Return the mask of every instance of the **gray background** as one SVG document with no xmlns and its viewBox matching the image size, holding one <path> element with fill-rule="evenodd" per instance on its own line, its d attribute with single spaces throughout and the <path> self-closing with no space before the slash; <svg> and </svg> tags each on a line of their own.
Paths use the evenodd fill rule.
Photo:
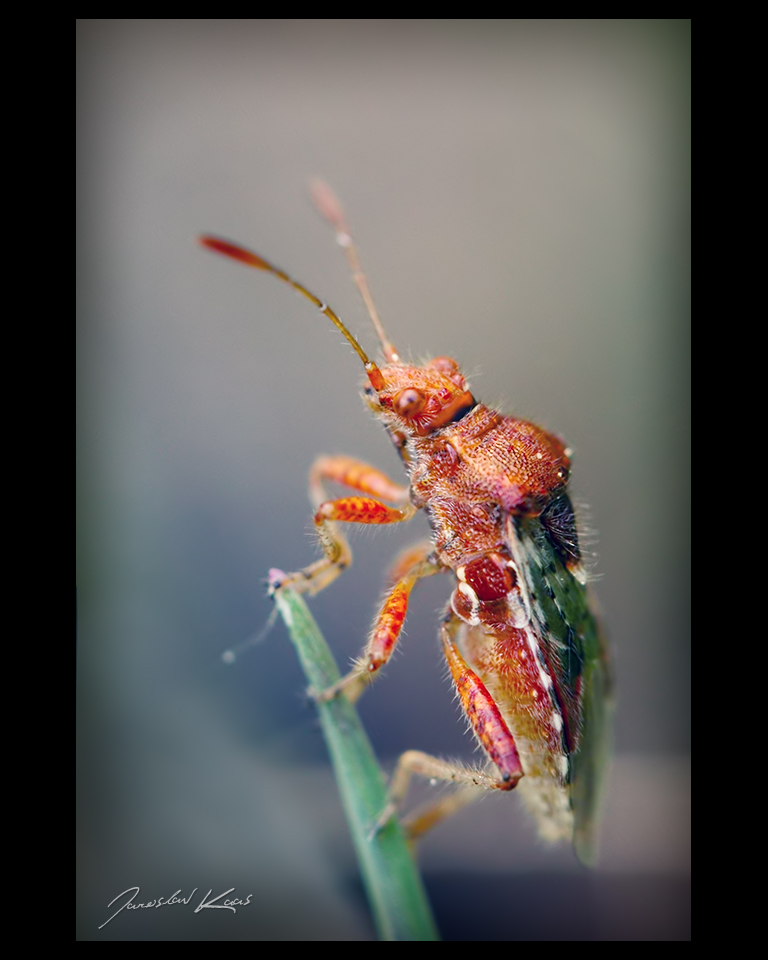
<svg viewBox="0 0 768 960">
<path fill-rule="evenodd" d="M 271 611 L 262 583 L 269 566 L 296 569 L 316 557 L 306 496 L 306 470 L 317 453 L 353 453 L 398 476 L 398 458 L 359 400 L 361 365 L 335 330 L 281 283 L 197 248 L 195 235 L 210 231 L 244 243 L 283 267 L 334 306 L 371 353 L 376 345 L 341 253 L 308 200 L 307 181 L 322 175 L 343 199 L 386 328 L 402 353 L 417 358 L 444 353 L 460 361 L 479 398 L 557 431 L 574 449 L 573 495 L 588 507 L 600 601 L 615 651 L 619 685 L 617 758 L 607 812 L 602 870 L 587 876 L 568 851 L 543 848 L 514 796 L 489 798 L 425 840 L 420 861 L 446 939 L 687 939 L 688 549 L 688 20 L 291 21 L 287 20 L 80 20 L 79 32 L 79 785 L 79 937 L 83 939 L 356 940 L 373 936 L 321 739 L 292 649 L 281 626 L 231 668 L 219 656 L 259 629 Z M 439 577 L 418 587 L 401 649 L 360 710 L 385 767 L 406 747 L 467 759 L 475 756 L 441 664 L 435 626 L 450 583 Z M 342 666 L 364 643 L 390 557 L 426 531 L 421 517 L 403 530 L 368 530 L 354 537 L 355 567 L 311 605 Z M 136 883 L 144 900 L 200 888 L 254 895 L 246 909 L 194 914 L 192 905 L 121 914 L 100 932 L 110 899 Z"/>
</svg>

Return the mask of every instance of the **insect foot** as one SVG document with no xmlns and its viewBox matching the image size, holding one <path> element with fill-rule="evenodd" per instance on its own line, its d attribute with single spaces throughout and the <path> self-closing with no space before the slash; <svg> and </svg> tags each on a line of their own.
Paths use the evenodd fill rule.
<svg viewBox="0 0 768 960">
<path fill-rule="evenodd" d="M 353 671 L 324 691 L 313 691 L 311 694 L 316 703 L 325 703 L 344 695 L 349 702 L 353 704 L 357 701 L 371 681 L 366 676 Z"/>
<path fill-rule="evenodd" d="M 288 576 L 285 572 L 277 568 L 271 568 L 268 572 L 267 583 L 268 581 L 268 594 L 271 598 L 283 586 Z"/>
</svg>

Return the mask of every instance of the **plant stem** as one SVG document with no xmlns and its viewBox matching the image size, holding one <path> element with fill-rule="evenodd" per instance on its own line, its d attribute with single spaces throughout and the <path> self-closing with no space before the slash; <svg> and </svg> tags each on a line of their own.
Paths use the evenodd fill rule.
<svg viewBox="0 0 768 960">
<path fill-rule="evenodd" d="M 341 798 L 358 858 L 363 879 L 380 939 L 387 941 L 435 941 L 439 938 L 419 873 L 399 823 L 395 817 L 375 833 L 375 825 L 387 803 L 386 781 L 354 706 L 342 695 L 335 699 L 317 704 L 322 728 L 330 755 Z M 275 601 L 295 646 L 306 677 L 312 690 L 325 690 L 340 678 L 340 673 L 327 644 L 302 598 L 288 588 L 276 591 Z"/>
</svg>

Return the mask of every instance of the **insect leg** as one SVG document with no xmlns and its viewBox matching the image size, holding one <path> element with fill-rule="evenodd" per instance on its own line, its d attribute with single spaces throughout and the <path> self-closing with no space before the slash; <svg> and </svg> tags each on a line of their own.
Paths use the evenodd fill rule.
<svg viewBox="0 0 768 960">
<path fill-rule="evenodd" d="M 409 499 L 408 488 L 394 482 L 382 472 L 360 460 L 344 456 L 327 456 L 316 459 L 310 470 L 310 497 L 316 509 L 328 498 L 322 481 L 331 481 L 365 494 L 397 504 L 407 504 Z"/>
<path fill-rule="evenodd" d="M 416 511 L 408 501 L 408 490 L 392 481 L 382 472 L 361 461 L 344 456 L 320 457 L 310 469 L 309 488 L 310 498 L 316 509 L 315 521 L 325 556 L 301 570 L 287 575 L 274 588 L 289 586 L 300 592 L 313 595 L 328 587 L 352 561 L 352 553 L 347 540 L 338 527 L 335 521 L 372 524 L 394 523 L 410 519 Z M 330 501 L 323 481 L 331 481 L 373 497 L 349 497 Z M 391 508 L 373 498 L 378 497 L 401 505 L 400 509 Z"/>
<path fill-rule="evenodd" d="M 453 640 L 464 622 L 451 611 L 442 625 L 441 636 L 444 650 L 463 709 L 478 740 L 498 772 L 494 775 L 465 766 L 440 759 L 420 751 L 409 750 L 400 757 L 391 782 L 389 803 L 378 820 L 377 826 L 381 827 L 394 815 L 404 799 L 413 773 L 432 780 L 442 780 L 459 784 L 459 791 L 421 810 L 406 825 L 413 837 L 423 834 L 433 826 L 462 808 L 472 800 L 477 788 L 509 791 L 515 787 L 523 775 L 523 769 L 514 739 L 496 704 L 484 684 L 467 664 Z"/>
<path fill-rule="evenodd" d="M 390 586 L 394 584 L 408 573 L 412 567 L 429 558 L 434 553 L 434 544 L 430 538 L 411 545 L 400 552 L 391 564 L 387 572 L 387 581 Z M 443 572 L 450 572 L 448 567 L 440 567 Z"/>
<path fill-rule="evenodd" d="M 403 819 L 402 826 L 409 840 L 417 840 L 441 822 L 449 818 L 480 798 L 482 794 L 482 783 L 479 789 L 477 784 L 461 784 L 454 792 L 434 802 L 424 805 Z"/>
<path fill-rule="evenodd" d="M 289 574 L 279 583 L 273 585 L 273 589 L 289 586 L 298 592 L 314 595 L 329 585 L 352 561 L 352 554 L 348 542 L 336 526 L 336 522 L 371 524 L 387 524 L 410 520 L 417 508 L 408 505 L 401 509 L 389 507 L 379 501 L 365 497 L 348 497 L 322 503 L 315 514 L 314 521 L 326 556 L 298 572 Z"/>
<path fill-rule="evenodd" d="M 415 774 L 429 780 L 440 780 L 457 784 L 458 788 L 455 792 L 433 803 L 425 805 L 404 820 L 403 825 L 412 839 L 422 836 L 431 828 L 460 810 L 481 795 L 480 791 L 496 789 L 509 790 L 515 785 L 477 769 L 441 759 L 421 751 L 411 750 L 400 755 L 390 784 L 389 801 L 376 822 L 376 830 L 381 829 L 395 815 L 405 799 L 411 778 Z"/>
<path fill-rule="evenodd" d="M 515 741 L 495 701 L 482 681 L 469 667 L 454 641 L 457 632 L 463 625 L 463 621 L 451 610 L 444 621 L 441 630 L 441 637 L 445 654 L 462 707 L 479 742 L 489 759 L 498 769 L 500 774 L 495 788 L 508 790 L 513 789 L 523 775 L 523 769 Z"/>
<path fill-rule="evenodd" d="M 364 652 L 347 675 L 331 687 L 319 694 L 316 699 L 323 701 L 331 699 L 343 691 L 350 702 L 355 702 L 369 684 L 373 682 L 381 667 L 387 663 L 398 641 L 407 612 L 410 595 L 414 586 L 419 580 L 445 570 L 431 555 L 427 556 L 427 549 L 432 550 L 431 544 L 421 546 L 421 555 L 405 574 L 399 577 L 387 596 L 379 614 Z M 413 556 L 416 551 L 411 551 L 409 555 Z"/>
</svg>

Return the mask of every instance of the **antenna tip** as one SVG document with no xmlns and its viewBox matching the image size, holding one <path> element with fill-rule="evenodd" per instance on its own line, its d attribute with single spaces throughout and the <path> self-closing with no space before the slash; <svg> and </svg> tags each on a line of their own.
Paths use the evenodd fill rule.
<svg viewBox="0 0 768 960">
<path fill-rule="evenodd" d="M 271 265 L 261 257 L 249 250 L 231 242 L 209 235 L 202 235 L 197 240 L 202 246 L 261 270 L 275 272 Z"/>
<path fill-rule="evenodd" d="M 313 203 L 324 218 L 328 220 L 337 230 L 341 230 L 344 222 L 344 214 L 339 200 L 326 182 L 320 179 L 316 178 L 311 181 L 310 187 Z"/>
</svg>

